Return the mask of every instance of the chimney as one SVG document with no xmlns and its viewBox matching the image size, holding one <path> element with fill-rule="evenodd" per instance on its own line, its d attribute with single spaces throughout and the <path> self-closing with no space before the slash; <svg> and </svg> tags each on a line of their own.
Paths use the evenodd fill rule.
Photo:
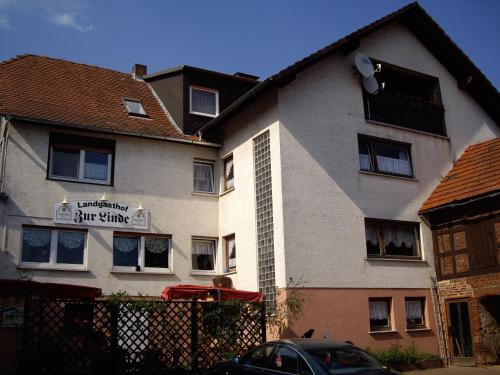
<svg viewBox="0 0 500 375">
<path fill-rule="evenodd" d="M 138 64 L 134 64 L 132 68 L 132 76 L 137 79 L 143 79 L 144 76 L 147 75 L 147 67 L 146 65 Z"/>
</svg>

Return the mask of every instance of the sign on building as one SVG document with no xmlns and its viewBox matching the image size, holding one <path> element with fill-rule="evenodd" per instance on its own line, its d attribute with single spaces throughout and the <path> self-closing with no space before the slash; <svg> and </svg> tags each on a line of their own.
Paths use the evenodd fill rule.
<svg viewBox="0 0 500 375">
<path fill-rule="evenodd" d="M 125 204 L 99 200 L 83 200 L 59 203 L 54 204 L 53 222 L 59 224 L 63 224 L 85 226 L 95 226 L 110 227 L 126 229 L 148 229 L 149 225 L 149 211 L 140 207 L 132 207 Z"/>
</svg>

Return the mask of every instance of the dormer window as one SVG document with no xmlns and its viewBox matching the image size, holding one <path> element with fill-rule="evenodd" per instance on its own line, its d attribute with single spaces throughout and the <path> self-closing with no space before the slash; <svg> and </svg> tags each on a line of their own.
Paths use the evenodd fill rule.
<svg viewBox="0 0 500 375">
<path fill-rule="evenodd" d="M 190 86 L 190 113 L 200 115 L 211 117 L 216 117 L 219 113 L 219 94 L 217 90 L 202 88 L 198 87 Z"/>
<path fill-rule="evenodd" d="M 147 114 L 141 102 L 141 101 L 129 99 L 124 99 L 124 102 L 126 107 L 129 114 L 130 115 L 134 116 L 147 117 Z"/>
</svg>

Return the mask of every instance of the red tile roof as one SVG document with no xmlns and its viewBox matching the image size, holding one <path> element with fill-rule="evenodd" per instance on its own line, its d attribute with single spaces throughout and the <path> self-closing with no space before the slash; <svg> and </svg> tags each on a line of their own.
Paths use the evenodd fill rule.
<svg viewBox="0 0 500 375">
<path fill-rule="evenodd" d="M 193 137 L 183 135 L 170 121 L 166 113 L 145 82 L 134 79 L 131 75 L 103 68 L 47 57 L 32 55 L 20 55 L 12 59 L 0 62 L 0 113 L 7 114 L 17 117 L 90 128 L 97 130 L 109 130 L 129 132 L 141 135 L 148 135 L 190 140 L 194 140 Z M 124 98 L 141 100 L 149 119 L 130 116 L 123 102 Z"/>
<path fill-rule="evenodd" d="M 466 201 L 476 197 L 483 196 L 500 190 L 500 137 L 492 140 L 470 146 L 466 150 L 447 175 L 432 193 L 430 197 L 426 200 L 420 209 L 420 212 L 454 203 Z"/>
</svg>

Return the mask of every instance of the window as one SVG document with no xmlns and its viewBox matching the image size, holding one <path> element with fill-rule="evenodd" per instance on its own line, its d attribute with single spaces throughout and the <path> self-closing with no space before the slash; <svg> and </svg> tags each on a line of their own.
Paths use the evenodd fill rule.
<svg viewBox="0 0 500 375">
<path fill-rule="evenodd" d="M 194 191 L 197 192 L 214 194 L 214 184 L 213 163 L 205 162 L 194 162 Z"/>
<path fill-rule="evenodd" d="M 391 302 L 391 298 L 369 298 L 369 311 L 370 327 L 370 331 L 378 331 L 391 330 L 391 321 L 390 316 Z"/>
<path fill-rule="evenodd" d="M 346 346 L 342 347 L 338 346 L 336 347 L 319 347 L 305 348 L 306 351 L 319 366 L 326 370 L 326 373 L 337 374 L 351 374 L 374 373 L 379 373 L 379 371 L 369 371 L 372 370 L 382 370 L 383 368 L 381 364 L 376 361 L 373 357 L 366 353 L 353 347 Z"/>
<path fill-rule="evenodd" d="M 399 176 L 413 177 L 413 174 L 410 154 L 410 146 L 406 145 L 382 142 L 377 140 L 373 140 L 362 138 L 358 139 L 359 156 L 360 170 Z"/>
<path fill-rule="evenodd" d="M 218 91 L 214 90 L 196 87 L 190 86 L 190 113 L 212 117 L 218 116 L 219 112 L 219 100 Z"/>
<path fill-rule="evenodd" d="M 226 246 L 226 267 L 225 272 L 228 272 L 236 270 L 236 251 L 235 234 L 228 236 L 225 238 Z"/>
<path fill-rule="evenodd" d="M 114 234 L 113 241 L 113 268 L 118 270 L 131 271 L 158 272 L 171 272 L 171 244 L 170 237 L 164 236 L 138 235 L 126 233 Z"/>
<path fill-rule="evenodd" d="M 226 191 L 234 188 L 234 169 L 233 158 L 234 157 L 230 156 L 225 159 L 224 160 L 224 190 Z"/>
<path fill-rule="evenodd" d="M 22 255 L 21 260 L 23 266 L 30 266 L 35 267 L 39 266 L 52 267 L 62 266 L 66 268 L 77 268 L 81 269 L 86 264 L 86 231 L 76 230 L 68 230 L 34 227 L 23 227 L 22 244 Z"/>
<path fill-rule="evenodd" d="M 275 346 L 273 345 L 266 345 L 259 347 L 245 356 L 242 361 L 243 366 L 248 366 L 260 368 L 268 368 L 271 355 L 273 353 Z"/>
<path fill-rule="evenodd" d="M 421 297 L 417 297 L 415 298 L 405 298 L 405 305 L 406 317 L 407 329 L 416 329 L 425 327 L 425 298 Z"/>
<path fill-rule="evenodd" d="M 417 223 L 406 223 L 368 219 L 365 222 L 365 228 L 367 252 L 368 257 L 419 257 L 419 244 L 417 239 L 419 230 Z"/>
<path fill-rule="evenodd" d="M 382 62 L 372 60 L 375 63 L 380 63 L 382 67 L 381 71 L 375 74 L 377 81 L 384 84 L 384 89 L 373 95 L 363 90 L 364 106 L 366 119 L 416 130 L 442 135 L 446 135 L 444 116 L 444 109 L 442 103 L 438 79 L 437 78 Z"/>
<path fill-rule="evenodd" d="M 196 271 L 215 271 L 215 255 L 216 241 L 208 239 L 192 239 L 192 269 Z"/>
<path fill-rule="evenodd" d="M 124 99 L 124 102 L 126 107 L 129 114 L 130 115 L 142 117 L 148 117 L 146 112 L 141 102 L 142 101 L 128 99 Z"/>
<path fill-rule="evenodd" d="M 83 137 L 73 137 L 67 134 L 58 134 L 56 135 L 51 135 L 51 140 L 49 170 L 49 178 L 53 179 L 86 182 L 109 185 L 111 184 L 112 168 L 114 149 L 114 141 L 110 140 L 101 140 Z"/>
</svg>

